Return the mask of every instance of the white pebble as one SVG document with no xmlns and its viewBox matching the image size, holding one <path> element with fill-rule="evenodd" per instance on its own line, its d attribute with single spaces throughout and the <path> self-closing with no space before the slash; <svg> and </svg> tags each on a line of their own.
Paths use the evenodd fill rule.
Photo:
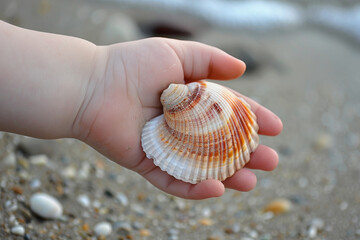
<svg viewBox="0 0 360 240">
<path fill-rule="evenodd" d="M 11 214 L 8 219 L 10 223 L 11 222 L 12 223 L 16 221 L 16 217 L 12 214 Z"/>
<path fill-rule="evenodd" d="M 128 202 L 129 204 L 128 199 L 127 197 L 124 193 L 120 192 L 118 194 L 117 192 L 116 199 L 118 200 L 122 206 L 128 206 Z"/>
<path fill-rule="evenodd" d="M 31 190 L 32 189 L 36 189 L 40 187 L 41 185 L 41 181 L 38 179 L 37 178 L 33 179 L 30 183 Z"/>
<path fill-rule="evenodd" d="M 110 235 L 112 231 L 112 227 L 110 223 L 106 222 L 101 222 L 97 224 L 96 224 L 94 228 L 94 231 L 97 236 L 106 236 Z"/>
<path fill-rule="evenodd" d="M 16 235 L 23 236 L 25 234 L 25 230 L 23 226 L 17 225 L 19 226 L 13 226 L 15 227 L 11 228 L 11 233 Z"/>
<path fill-rule="evenodd" d="M 32 211 L 41 217 L 45 218 L 46 219 L 56 219 L 62 216 L 63 209 L 61 204 L 58 200 L 51 196 L 45 193 L 35 193 L 30 199 L 30 207 Z"/>
<path fill-rule="evenodd" d="M 87 179 L 89 176 L 91 168 L 90 164 L 86 161 L 85 161 L 82 165 L 77 174 L 77 178 L 82 179 Z"/>
<path fill-rule="evenodd" d="M 71 166 L 69 166 L 62 170 L 61 175 L 66 178 L 73 179 L 77 176 L 77 171 L 75 167 Z"/>
<path fill-rule="evenodd" d="M 308 229 L 308 234 L 309 238 L 315 238 L 317 235 L 317 228 L 313 226 L 310 226 L 309 231 Z"/>
<path fill-rule="evenodd" d="M 77 199 L 78 203 L 79 203 L 84 207 L 90 207 L 90 204 L 91 202 L 88 196 L 84 194 L 80 195 L 79 195 Z"/>
<path fill-rule="evenodd" d="M 29 160 L 31 164 L 36 165 L 40 165 L 42 166 L 47 165 L 48 161 L 48 157 L 44 154 L 40 154 L 42 155 L 37 155 L 31 156 Z"/>
</svg>

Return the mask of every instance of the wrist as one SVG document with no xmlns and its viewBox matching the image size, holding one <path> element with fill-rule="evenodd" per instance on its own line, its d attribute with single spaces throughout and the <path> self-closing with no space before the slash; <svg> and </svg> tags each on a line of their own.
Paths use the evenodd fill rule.
<svg viewBox="0 0 360 240">
<path fill-rule="evenodd" d="M 97 116 L 98 110 L 102 104 L 103 100 L 103 95 L 98 93 L 101 92 L 102 94 L 104 87 L 104 79 L 106 72 L 106 68 L 108 60 L 109 51 L 109 47 L 105 46 L 94 46 L 93 53 L 93 57 L 90 63 L 90 71 L 87 72 L 82 83 L 81 91 L 82 93 L 78 100 L 78 107 L 76 112 L 75 112 L 71 128 L 71 137 L 84 141 L 86 141 L 91 130 L 93 124 Z"/>
</svg>

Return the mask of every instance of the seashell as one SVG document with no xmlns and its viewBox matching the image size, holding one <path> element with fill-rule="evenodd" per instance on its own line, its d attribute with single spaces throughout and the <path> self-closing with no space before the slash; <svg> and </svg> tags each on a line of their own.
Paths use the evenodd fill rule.
<svg viewBox="0 0 360 240">
<path fill-rule="evenodd" d="M 207 179 L 217 179 L 222 181 L 231 176 L 249 161 L 251 152 L 255 151 L 259 143 L 258 128 L 255 114 L 251 111 L 250 106 L 244 99 L 238 97 L 225 87 L 214 83 L 201 81 L 187 84 L 171 84 L 163 92 L 160 99 L 163 106 L 164 113 L 146 123 L 142 132 L 142 146 L 147 158 L 153 159 L 155 164 L 172 176 L 183 181 L 194 184 Z"/>
</svg>

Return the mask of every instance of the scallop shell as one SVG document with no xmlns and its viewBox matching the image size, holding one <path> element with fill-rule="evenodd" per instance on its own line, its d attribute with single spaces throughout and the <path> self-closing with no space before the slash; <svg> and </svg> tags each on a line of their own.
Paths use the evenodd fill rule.
<svg viewBox="0 0 360 240">
<path fill-rule="evenodd" d="M 165 113 L 146 123 L 142 132 L 142 146 L 147 158 L 153 159 L 154 163 L 169 174 L 180 180 L 194 184 L 207 179 L 217 179 L 222 181 L 231 176 L 249 161 L 250 155 L 257 147 L 259 142 L 258 127 L 255 114 L 251 111 L 250 106 L 245 100 L 236 96 L 229 89 L 214 83 L 200 81 L 185 85 L 181 84 L 171 84 L 162 94 L 160 99 Z"/>
</svg>

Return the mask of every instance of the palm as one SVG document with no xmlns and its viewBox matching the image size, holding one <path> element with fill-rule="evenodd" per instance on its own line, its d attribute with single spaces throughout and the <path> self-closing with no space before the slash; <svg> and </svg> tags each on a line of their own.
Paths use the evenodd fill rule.
<svg viewBox="0 0 360 240">
<path fill-rule="evenodd" d="M 240 170 L 232 177 L 222 183 L 216 180 L 207 180 L 195 185 L 183 182 L 175 179 L 155 166 L 152 161 L 146 158 L 141 146 L 141 131 L 145 122 L 162 113 L 162 107 L 159 100 L 161 92 L 172 82 L 179 83 L 206 78 L 230 79 L 242 74 L 245 68 L 243 64 L 220 51 L 203 45 L 160 39 L 151 39 L 142 41 L 115 45 L 111 47 L 105 76 L 102 80 L 103 90 L 98 92 L 101 103 L 92 121 L 90 134 L 85 141 L 92 145 L 100 152 L 121 165 L 139 173 L 160 189 L 171 194 L 186 198 L 199 199 L 222 195 L 224 186 L 244 191 L 250 190 L 255 186 L 256 178 L 249 170 L 245 169 Z M 273 150 L 262 145 L 253 155 L 249 167 L 258 169 L 269 170 L 273 169 L 277 163 L 277 157 Z M 279 120 L 271 126 L 267 123 L 269 129 L 261 129 L 261 113 L 259 118 L 260 132 L 270 135 L 275 135 L 281 131 L 281 124 Z M 263 118 L 271 117 L 270 113 L 251 101 L 252 106 L 256 112 L 262 111 Z M 269 155 L 266 160 L 271 159 L 270 163 L 264 163 L 265 155 Z M 223 66 L 216 66 L 221 59 Z M 201 57 L 195 57 L 195 51 Z M 269 130 L 272 126 L 274 130 Z"/>
</svg>

